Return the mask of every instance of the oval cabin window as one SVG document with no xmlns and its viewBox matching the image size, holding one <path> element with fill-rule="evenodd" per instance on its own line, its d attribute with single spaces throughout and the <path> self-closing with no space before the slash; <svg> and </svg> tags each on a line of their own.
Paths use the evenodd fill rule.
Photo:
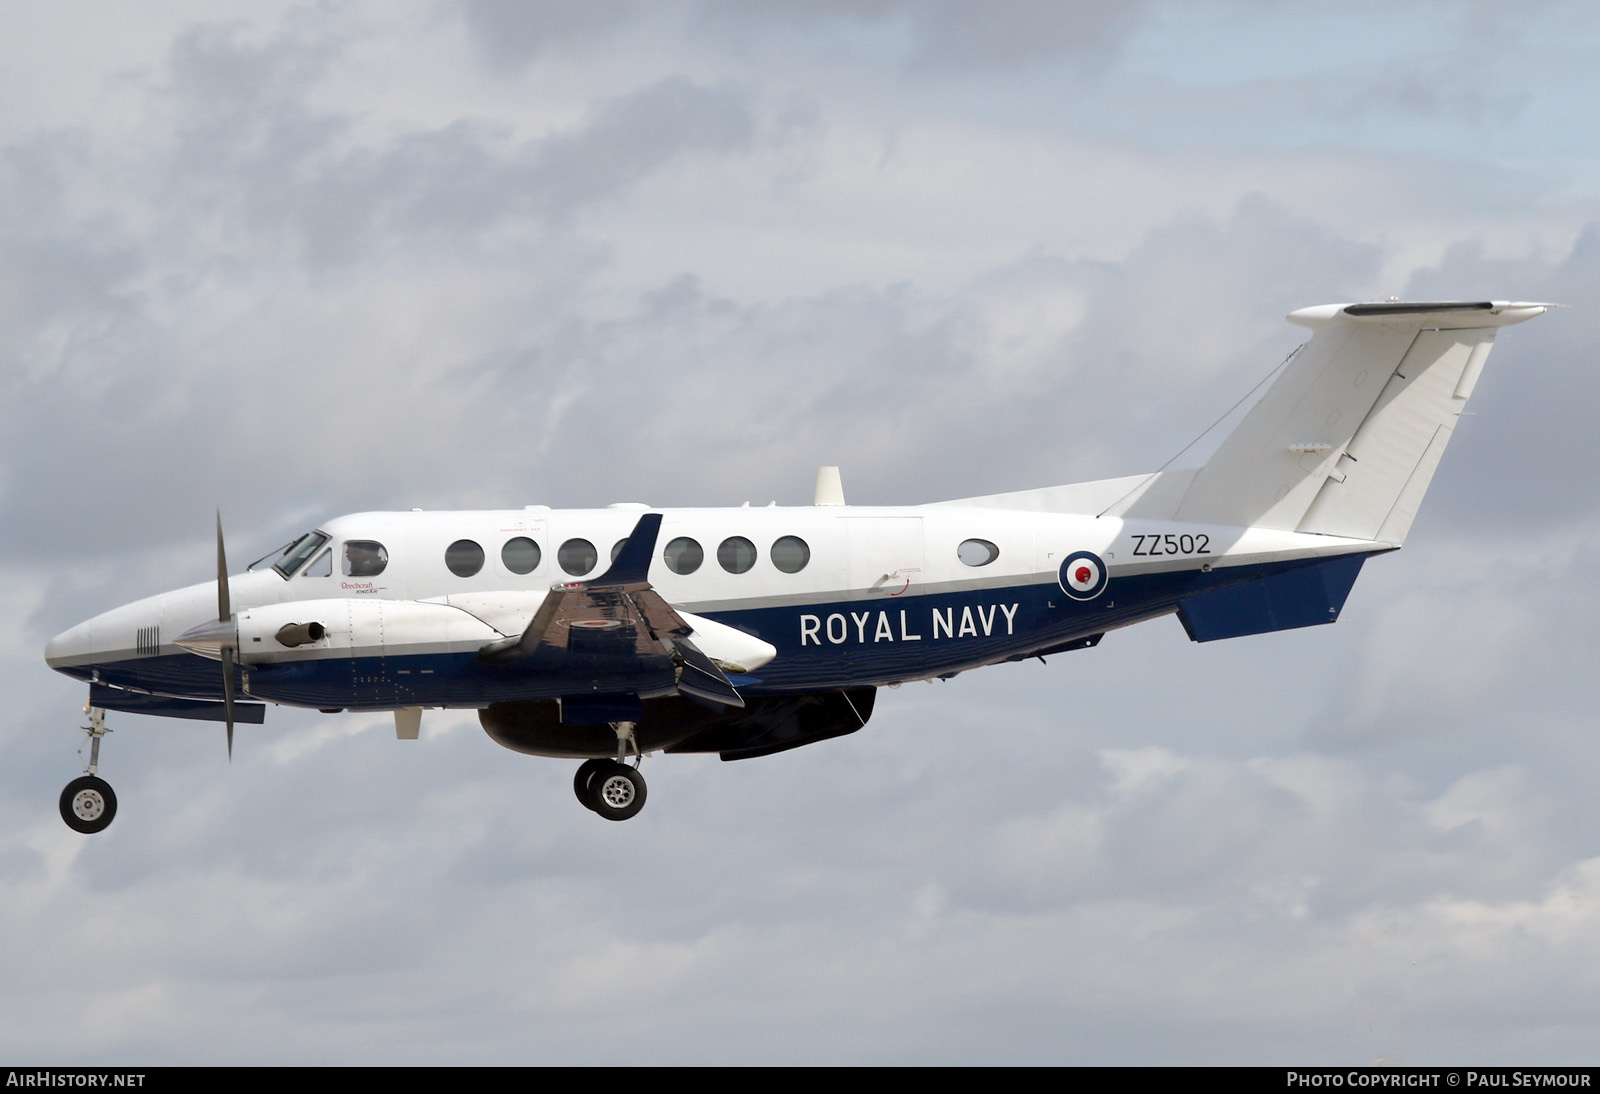
<svg viewBox="0 0 1600 1094">
<path fill-rule="evenodd" d="M 784 536 L 774 542 L 770 552 L 770 556 L 775 567 L 785 573 L 798 573 L 808 564 L 810 556 L 809 548 L 804 540 L 796 536 Z"/>
<path fill-rule="evenodd" d="M 558 563 L 565 572 L 572 576 L 581 576 L 593 570 L 598 559 L 597 551 L 593 544 L 586 539 L 577 538 L 569 540 L 562 544 L 558 551 Z"/>
<path fill-rule="evenodd" d="M 740 574 L 747 572 L 754 566 L 757 558 L 757 551 L 753 543 L 744 537 L 734 536 L 726 539 L 718 546 L 717 559 L 722 568 L 729 573 Z"/>
<path fill-rule="evenodd" d="M 969 567 L 979 567 L 988 565 L 999 557 L 999 549 L 995 543 L 982 539 L 972 538 L 962 542 L 958 548 L 957 554 L 960 561 Z"/>
<path fill-rule="evenodd" d="M 693 574 L 701 565 L 705 556 L 702 547 L 696 540 L 688 537 L 678 537 L 669 542 L 664 551 L 664 559 L 668 567 L 673 573 L 682 575 Z"/>
<path fill-rule="evenodd" d="M 485 560 L 484 549 L 476 542 L 465 538 L 454 542 L 445 551 L 445 565 L 455 576 L 465 578 L 473 576 L 481 570 Z"/>
<path fill-rule="evenodd" d="M 541 550 L 536 542 L 526 537 L 517 537 L 506 542 L 502 549 L 501 558 L 507 570 L 514 574 L 523 575 L 533 572 L 538 566 L 541 560 Z"/>
</svg>

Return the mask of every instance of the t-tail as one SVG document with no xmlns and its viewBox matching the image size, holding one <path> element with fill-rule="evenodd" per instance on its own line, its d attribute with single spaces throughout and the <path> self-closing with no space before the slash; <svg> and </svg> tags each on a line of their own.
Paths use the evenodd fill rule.
<svg viewBox="0 0 1600 1094">
<path fill-rule="evenodd" d="M 1132 529 L 1164 532 L 1169 524 L 1205 526 L 1234 548 L 1212 562 L 1219 587 L 1179 599 L 1175 612 L 1193 640 L 1209 641 L 1336 621 L 1366 556 L 1402 546 L 1459 418 L 1471 396 L 1499 329 L 1541 315 L 1550 304 L 1482 302 L 1398 302 L 1324 305 L 1293 312 L 1288 320 L 1314 331 L 1202 467 L 1039 492 L 1063 509 L 1098 513 L 1124 519 Z M 1260 574 L 1242 582 L 1227 580 L 1226 569 Z"/>
<path fill-rule="evenodd" d="M 1404 541 L 1458 418 L 1472 393 L 1499 329 L 1541 315 L 1550 305 L 1485 301 L 1327 305 L 1297 310 L 1287 318 L 1315 333 L 1199 470 L 1164 473 L 1113 510 L 1130 519 L 1158 519 L 1328 535 L 1398 546 Z"/>
</svg>

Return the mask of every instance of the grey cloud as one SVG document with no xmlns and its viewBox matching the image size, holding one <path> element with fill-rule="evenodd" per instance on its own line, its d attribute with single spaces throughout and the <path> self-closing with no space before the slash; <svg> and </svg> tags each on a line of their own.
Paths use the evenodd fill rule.
<svg viewBox="0 0 1600 1094">
<path fill-rule="evenodd" d="M 652 16 L 668 15 L 663 31 L 695 39 L 705 34 L 743 36 L 831 35 L 836 46 L 851 50 L 850 31 L 864 29 L 874 33 L 887 32 L 900 40 L 897 51 L 910 66 L 928 71 L 986 71 L 1062 58 L 1082 67 L 1100 68 L 1114 60 L 1122 43 L 1140 25 L 1154 5 L 1145 0 L 1109 5 L 1092 0 L 1018 0 L 1000 5 L 961 0 L 817 0 L 750 5 L 726 0 L 687 0 L 683 3 L 653 6 Z M 556 0 L 521 4 L 506 0 L 467 0 L 459 8 L 472 38 L 492 64 L 505 69 L 519 70 L 554 47 L 592 44 L 637 22 L 646 8 L 632 0 L 587 4 Z"/>
<path fill-rule="evenodd" d="M 41 139 L 9 148 L 3 167 L 10 202 L 0 220 L 0 307 L 4 312 L 5 392 L 12 411 L 2 489 L 9 523 L 36 530 L 14 542 L 14 557 L 79 557 L 94 541 L 43 516 L 57 509 L 62 481 L 95 494 L 97 517 L 155 547 L 189 539 L 194 512 L 153 483 L 183 481 L 222 505 L 243 543 L 287 531 L 252 529 L 298 492 L 306 521 L 326 516 L 346 465 L 373 467 L 364 489 L 395 490 L 394 504 L 408 503 L 441 465 L 433 451 L 419 477 L 403 462 L 371 464 L 385 431 L 396 427 L 440 439 L 440 414 L 494 414 L 496 370 L 475 377 L 452 370 L 452 360 L 426 360 L 369 330 L 389 326 L 384 299 L 365 294 L 372 283 L 402 287 L 414 266 L 516 221 L 534 225 L 531 252 L 497 258 L 522 269 L 501 315 L 570 313 L 573 293 L 596 265 L 599 248 L 547 226 L 591 202 L 617 194 L 676 156 L 738 150 L 752 141 L 756 120 L 737 89 L 671 78 L 599 104 L 587 124 L 541 141 L 512 144 L 490 127 L 469 122 L 402 136 L 376 149 L 351 148 L 343 120 L 314 114 L 301 99 L 320 62 L 286 37 L 256 44 L 236 28 L 201 28 L 174 45 L 170 99 L 178 105 L 180 141 L 171 160 L 128 175 L 118 216 L 85 216 L 62 201 L 61 178 L 98 170 L 111 155 L 82 138 Z M 270 476 L 239 475 L 205 453 L 257 452 L 276 467 Z M 538 349 L 503 379 L 516 392 L 539 383 Z M 337 425 L 353 398 L 366 408 L 365 426 Z M 271 306 L 253 294 L 262 283 L 274 283 Z M 192 322 L 201 298 L 215 322 Z M 55 470 L 50 479 L 28 473 L 41 460 Z M 483 501 L 506 500 L 489 484 Z M 370 335 L 345 342 L 364 323 Z M 322 282 L 306 286 L 308 266 Z"/>
<path fill-rule="evenodd" d="M 287 36 L 256 44 L 234 28 L 204 27 L 186 34 L 173 48 L 170 95 L 178 110 L 180 145 L 166 185 L 184 200 L 173 231 L 247 223 L 270 235 L 290 228 L 312 266 L 348 261 L 402 239 L 468 241 L 474 234 L 519 218 L 542 222 L 614 196 L 680 155 L 733 153 L 749 147 L 759 128 L 748 94 L 727 83 L 708 85 L 677 75 L 598 103 L 584 123 L 574 130 L 518 143 L 497 125 L 464 119 L 431 131 L 411 131 L 373 148 L 353 143 L 348 118 L 309 107 L 305 91 L 337 44 L 324 42 L 309 51 Z"/>
<path fill-rule="evenodd" d="M 1284 313 L 1307 304 L 1348 298 L 1375 273 L 1380 256 L 1376 249 L 1349 242 L 1259 196 L 1247 196 L 1225 223 L 1190 214 L 1151 229 L 1141 244 L 1119 263 L 1035 261 L 1033 277 L 1056 282 L 1081 295 L 1082 317 L 993 412 L 995 440 L 1027 473 L 1060 482 L 1153 470 L 1199 434 L 1304 339 L 1302 333 L 1282 322 Z"/>
<path fill-rule="evenodd" d="M 1144 0 L 1113 6 L 1089 0 L 1023 0 L 999 5 L 960 0 L 913 2 L 906 0 L 830 0 L 770 3 L 754 6 L 731 0 L 702 0 L 698 5 L 704 23 L 718 29 L 746 33 L 827 32 L 832 28 L 889 33 L 896 42 L 895 50 L 911 67 L 928 72 L 983 72 L 1050 60 L 1067 60 L 1082 68 L 1100 69 L 1114 60 L 1124 40 L 1144 21 L 1151 5 Z M 845 33 L 835 41 L 843 49 L 862 48 Z"/>
<path fill-rule="evenodd" d="M 71 177 L 91 167 L 92 159 L 81 138 L 63 135 L 11 146 L 0 157 L 0 190 L 7 198 L 0 216 L 0 375 L 7 386 L 58 369 L 74 344 L 104 334 L 106 327 L 126 320 L 133 307 L 132 280 L 143 264 L 140 254 L 111 218 L 98 218 L 71 231 L 58 230 L 69 218 L 66 194 Z"/>
<path fill-rule="evenodd" d="M 729 84 L 705 88 L 684 77 L 673 77 L 603 105 L 595 114 L 588 127 L 575 135 L 553 138 L 540 147 L 533 172 L 535 187 L 545 191 L 547 204 L 553 211 L 568 211 L 600 196 L 608 195 L 682 153 L 692 151 L 732 152 L 749 147 L 757 127 L 746 96 Z"/>
<path fill-rule="evenodd" d="M 1393 983 L 1392 948 L 1417 931 L 1430 963 L 1409 972 L 1407 1013 L 1436 1017 L 1465 978 L 1491 970 L 1507 992 L 1533 986 L 1544 974 L 1493 957 L 1522 931 L 1572 930 L 1527 957 L 1560 955 L 1587 968 L 1600 897 L 1575 859 L 1543 850 L 1560 844 L 1538 779 L 1490 768 L 1424 793 L 1347 762 L 1312 756 L 1226 756 L 1228 711 L 1199 712 L 1182 730 L 1217 742 L 1217 752 L 1133 744 L 1107 750 L 1083 724 L 1116 716 L 1116 695 L 1148 669 L 1138 658 L 1114 656 L 1094 669 L 1062 664 L 886 693 L 879 719 L 863 734 L 752 766 L 682 756 L 651 763 L 653 826 L 627 834 L 571 809 L 567 768 L 499 751 L 471 726 L 438 736 L 439 714 L 418 745 L 396 745 L 381 728 L 296 749 L 331 720 L 295 713 L 247 736 L 223 786 L 220 744 L 192 740 L 144 764 L 122 738 L 126 811 L 118 843 L 96 842 L 49 892 L 3 910 L 8 934 L 56 941 L 5 956 L 7 992 L 33 1000 L 0 1040 L 64 1047 L 71 1024 L 55 1024 L 69 1001 L 44 988 L 93 963 L 105 999 L 151 983 L 150 951 L 165 948 L 148 1007 L 113 1011 L 76 1050 L 167 1059 L 354 1060 L 378 1052 L 409 1059 L 501 1061 L 618 1059 L 817 1060 L 1120 1060 L 1158 1040 L 1184 1060 L 1211 1034 L 1210 1059 L 1253 1058 L 1243 1035 L 1301 1053 L 1355 1054 L 1372 1034 L 1355 1003 Z M 114 905 L 120 928 L 91 952 L 66 944 Z M 1015 1007 L 1052 1016 L 1056 1037 L 1002 1020 Z M 651 1013 L 621 1049 L 603 1026 Z M 173 946 L 169 922 L 186 908 L 208 909 Z M 268 1040 L 235 1020 L 260 1009 L 275 1026 Z M 1069 717 L 1050 716 L 1046 698 L 1072 703 Z M 622 1000 L 611 987 L 623 973 L 634 988 Z M 1465 1043 L 1441 1030 L 1428 1046 Z M 1288 1022 L 1266 999 L 1296 1008 Z"/>
<path fill-rule="evenodd" d="M 405 237 L 458 242 L 491 228 L 504 228 L 509 220 L 564 220 L 589 204 L 612 198 L 677 157 L 699 153 L 730 153 L 748 148 L 758 127 L 745 94 L 727 84 L 705 87 L 683 77 L 672 77 L 601 104 L 578 130 L 512 146 L 487 126 L 460 121 L 441 131 L 404 135 L 389 147 L 338 158 L 300 184 L 302 227 L 312 255 L 349 259 Z"/>
<path fill-rule="evenodd" d="M 1503 331 L 1442 465 L 1438 489 L 1429 492 L 1430 517 L 1456 532 L 1484 522 L 1499 527 L 1567 527 L 1585 524 L 1600 508 L 1600 481 L 1593 474 L 1593 430 L 1587 409 L 1600 402 L 1600 376 L 1592 366 L 1594 345 L 1600 340 L 1600 314 L 1589 304 L 1600 281 L 1600 226 L 1588 225 L 1576 239 L 1570 252 L 1555 261 L 1535 253 L 1521 258 L 1488 257 L 1480 243 L 1465 242 L 1450 249 L 1436 268 L 1415 271 L 1405 291 L 1413 299 L 1523 299 L 1569 305 L 1528 323 Z"/>
<path fill-rule="evenodd" d="M 1098 66 L 1110 63 L 1125 38 L 1146 16 L 1149 6 L 1141 2 L 1108 5 L 1091 0 L 1062 3 L 1057 0 L 1039 0 L 993 5 L 954 0 L 931 3 L 906 3 L 902 8 L 915 27 L 920 62 L 930 67 L 1001 67 L 1062 56 Z"/>
<path fill-rule="evenodd" d="M 502 68 L 515 69 L 524 66 L 548 48 L 597 38 L 627 22 L 641 9 L 637 0 L 460 0 L 459 8 L 475 41 L 492 63 Z"/>
<path fill-rule="evenodd" d="M 1352 297 L 1377 268 L 1378 251 L 1347 243 L 1259 199 L 1249 199 L 1222 225 L 1192 215 L 1154 230 L 1124 263 L 1112 265 L 1033 257 L 996 270 L 948 296 L 930 298 L 907 287 L 840 289 L 819 297 L 745 306 L 717 299 L 688 278 L 641 300 L 635 314 L 594 325 L 566 325 L 555 344 L 538 334 L 526 357 L 568 378 L 575 414 L 552 423 L 542 419 L 547 401 L 510 399 L 500 404 L 501 433 L 572 452 L 586 426 L 582 406 L 598 399 L 640 425 L 637 436 L 620 441 L 647 468 L 645 453 L 671 447 L 697 463 L 694 498 L 676 484 L 665 500 L 648 469 L 637 486 L 660 502 L 710 504 L 805 490 L 814 463 L 841 463 L 849 496 L 863 502 L 899 503 L 1152 470 L 1223 412 L 1304 337 L 1281 318 L 1296 306 Z M 999 331 L 1019 326 L 1006 310 L 1031 294 L 1039 296 L 1044 329 L 1017 346 Z M 514 390 L 517 376 L 500 368 L 496 389 Z M 1077 318 L 1049 315 L 1057 300 Z"/>
</svg>

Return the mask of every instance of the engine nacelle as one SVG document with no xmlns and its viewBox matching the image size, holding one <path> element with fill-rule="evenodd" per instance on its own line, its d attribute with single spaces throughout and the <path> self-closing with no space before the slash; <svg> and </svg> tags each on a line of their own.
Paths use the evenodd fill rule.
<svg viewBox="0 0 1600 1094">
<path fill-rule="evenodd" d="M 370 599 L 340 598 L 261 606 L 237 614 L 239 660 L 246 664 L 268 664 L 334 656 L 400 656 L 423 647 L 431 652 L 473 652 L 503 637 L 500 632 L 463 610 L 441 603 Z"/>
</svg>

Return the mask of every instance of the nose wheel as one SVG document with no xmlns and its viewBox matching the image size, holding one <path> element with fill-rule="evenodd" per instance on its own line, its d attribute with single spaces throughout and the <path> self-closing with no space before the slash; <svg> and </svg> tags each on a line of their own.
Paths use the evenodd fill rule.
<svg viewBox="0 0 1600 1094">
<path fill-rule="evenodd" d="M 61 816 L 67 825 L 75 831 L 86 834 L 98 833 L 109 826 L 116 814 L 117 800 L 114 792 L 109 784 L 96 776 L 86 775 L 69 782 L 62 792 L 59 804 Z"/>
<path fill-rule="evenodd" d="M 90 725 L 81 727 L 90 739 L 90 759 L 85 768 L 86 774 L 68 783 L 59 798 L 59 808 L 63 821 L 75 831 L 86 834 L 98 833 L 108 827 L 116 815 L 117 799 L 110 785 L 97 776 L 99 746 L 102 738 L 110 731 L 105 724 L 103 709 L 85 705 L 85 711 L 89 717 Z"/>
</svg>

